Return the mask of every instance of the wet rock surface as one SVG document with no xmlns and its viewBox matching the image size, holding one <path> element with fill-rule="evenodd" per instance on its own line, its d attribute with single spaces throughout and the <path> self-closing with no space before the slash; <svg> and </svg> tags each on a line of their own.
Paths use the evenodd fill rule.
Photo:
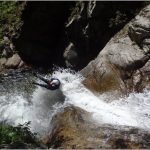
<svg viewBox="0 0 150 150">
<path fill-rule="evenodd" d="M 85 111 L 80 108 L 71 106 L 64 109 L 64 111 L 54 116 L 52 122 L 52 131 L 48 140 L 46 144 L 51 148 L 73 149 L 86 149 L 113 148 L 117 149 L 118 148 L 134 149 L 145 148 L 149 148 L 150 146 L 149 140 L 150 134 L 150 133 L 141 129 L 136 129 L 136 128 L 120 126 L 116 127 L 109 125 L 103 124 L 105 125 L 99 125 L 95 123 L 94 122 L 91 118 L 91 114 Z"/>
</svg>

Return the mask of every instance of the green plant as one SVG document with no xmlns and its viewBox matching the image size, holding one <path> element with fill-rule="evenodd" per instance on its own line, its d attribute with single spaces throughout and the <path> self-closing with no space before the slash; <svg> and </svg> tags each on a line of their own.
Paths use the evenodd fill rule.
<svg viewBox="0 0 150 150">
<path fill-rule="evenodd" d="M 30 122 L 27 122 L 22 125 L 20 123 L 18 126 L 14 127 L 7 124 L 3 123 L 0 124 L 0 145 L 3 144 L 8 144 L 16 142 L 21 142 L 29 144 L 32 144 L 32 147 L 36 146 L 38 143 L 39 142 L 36 137 L 36 134 L 31 132 L 30 129 Z"/>
<path fill-rule="evenodd" d="M 17 35 L 18 33 L 18 31 L 22 25 L 21 15 L 25 5 L 25 2 L 9 1 L 0 1 L 0 46 L 4 44 L 3 38 L 5 37 L 3 36 L 8 36 L 9 40 L 13 39 L 11 38 Z"/>
</svg>

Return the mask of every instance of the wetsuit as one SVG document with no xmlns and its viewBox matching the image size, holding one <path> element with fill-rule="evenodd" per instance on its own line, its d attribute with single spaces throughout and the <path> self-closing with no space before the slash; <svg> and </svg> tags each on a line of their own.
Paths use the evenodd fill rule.
<svg viewBox="0 0 150 150">
<path fill-rule="evenodd" d="M 34 82 L 33 84 L 35 84 L 48 89 L 50 90 L 54 90 L 58 89 L 60 85 L 60 81 L 56 78 L 51 78 L 50 80 L 46 79 L 39 75 L 36 75 L 36 77 L 37 77 L 41 80 L 47 84 L 43 84 Z"/>
</svg>

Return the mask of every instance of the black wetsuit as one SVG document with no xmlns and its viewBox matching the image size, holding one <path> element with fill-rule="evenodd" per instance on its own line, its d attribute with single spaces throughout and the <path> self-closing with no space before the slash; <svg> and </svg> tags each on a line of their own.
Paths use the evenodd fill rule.
<svg viewBox="0 0 150 150">
<path fill-rule="evenodd" d="M 39 75 L 36 75 L 36 77 L 37 77 L 41 80 L 47 84 L 43 84 L 34 82 L 33 84 L 35 84 L 48 89 L 50 90 L 54 90 L 58 89 L 60 85 L 60 81 L 56 78 L 51 78 L 50 80 L 46 79 L 43 77 Z M 50 83 L 54 80 L 58 80 L 59 82 L 59 84 L 55 85 L 57 84 L 52 84 Z"/>
</svg>

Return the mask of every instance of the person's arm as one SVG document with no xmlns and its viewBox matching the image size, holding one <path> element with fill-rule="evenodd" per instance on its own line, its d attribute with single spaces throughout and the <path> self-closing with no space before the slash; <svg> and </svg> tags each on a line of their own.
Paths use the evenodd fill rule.
<svg viewBox="0 0 150 150">
<path fill-rule="evenodd" d="M 43 87 L 49 89 L 47 85 L 46 84 L 42 84 L 34 82 L 33 83 L 33 84 Z"/>
<path fill-rule="evenodd" d="M 41 75 L 37 75 L 37 79 L 38 78 L 47 84 L 49 84 L 49 80 L 44 78 L 45 77 L 39 76 Z"/>
</svg>

